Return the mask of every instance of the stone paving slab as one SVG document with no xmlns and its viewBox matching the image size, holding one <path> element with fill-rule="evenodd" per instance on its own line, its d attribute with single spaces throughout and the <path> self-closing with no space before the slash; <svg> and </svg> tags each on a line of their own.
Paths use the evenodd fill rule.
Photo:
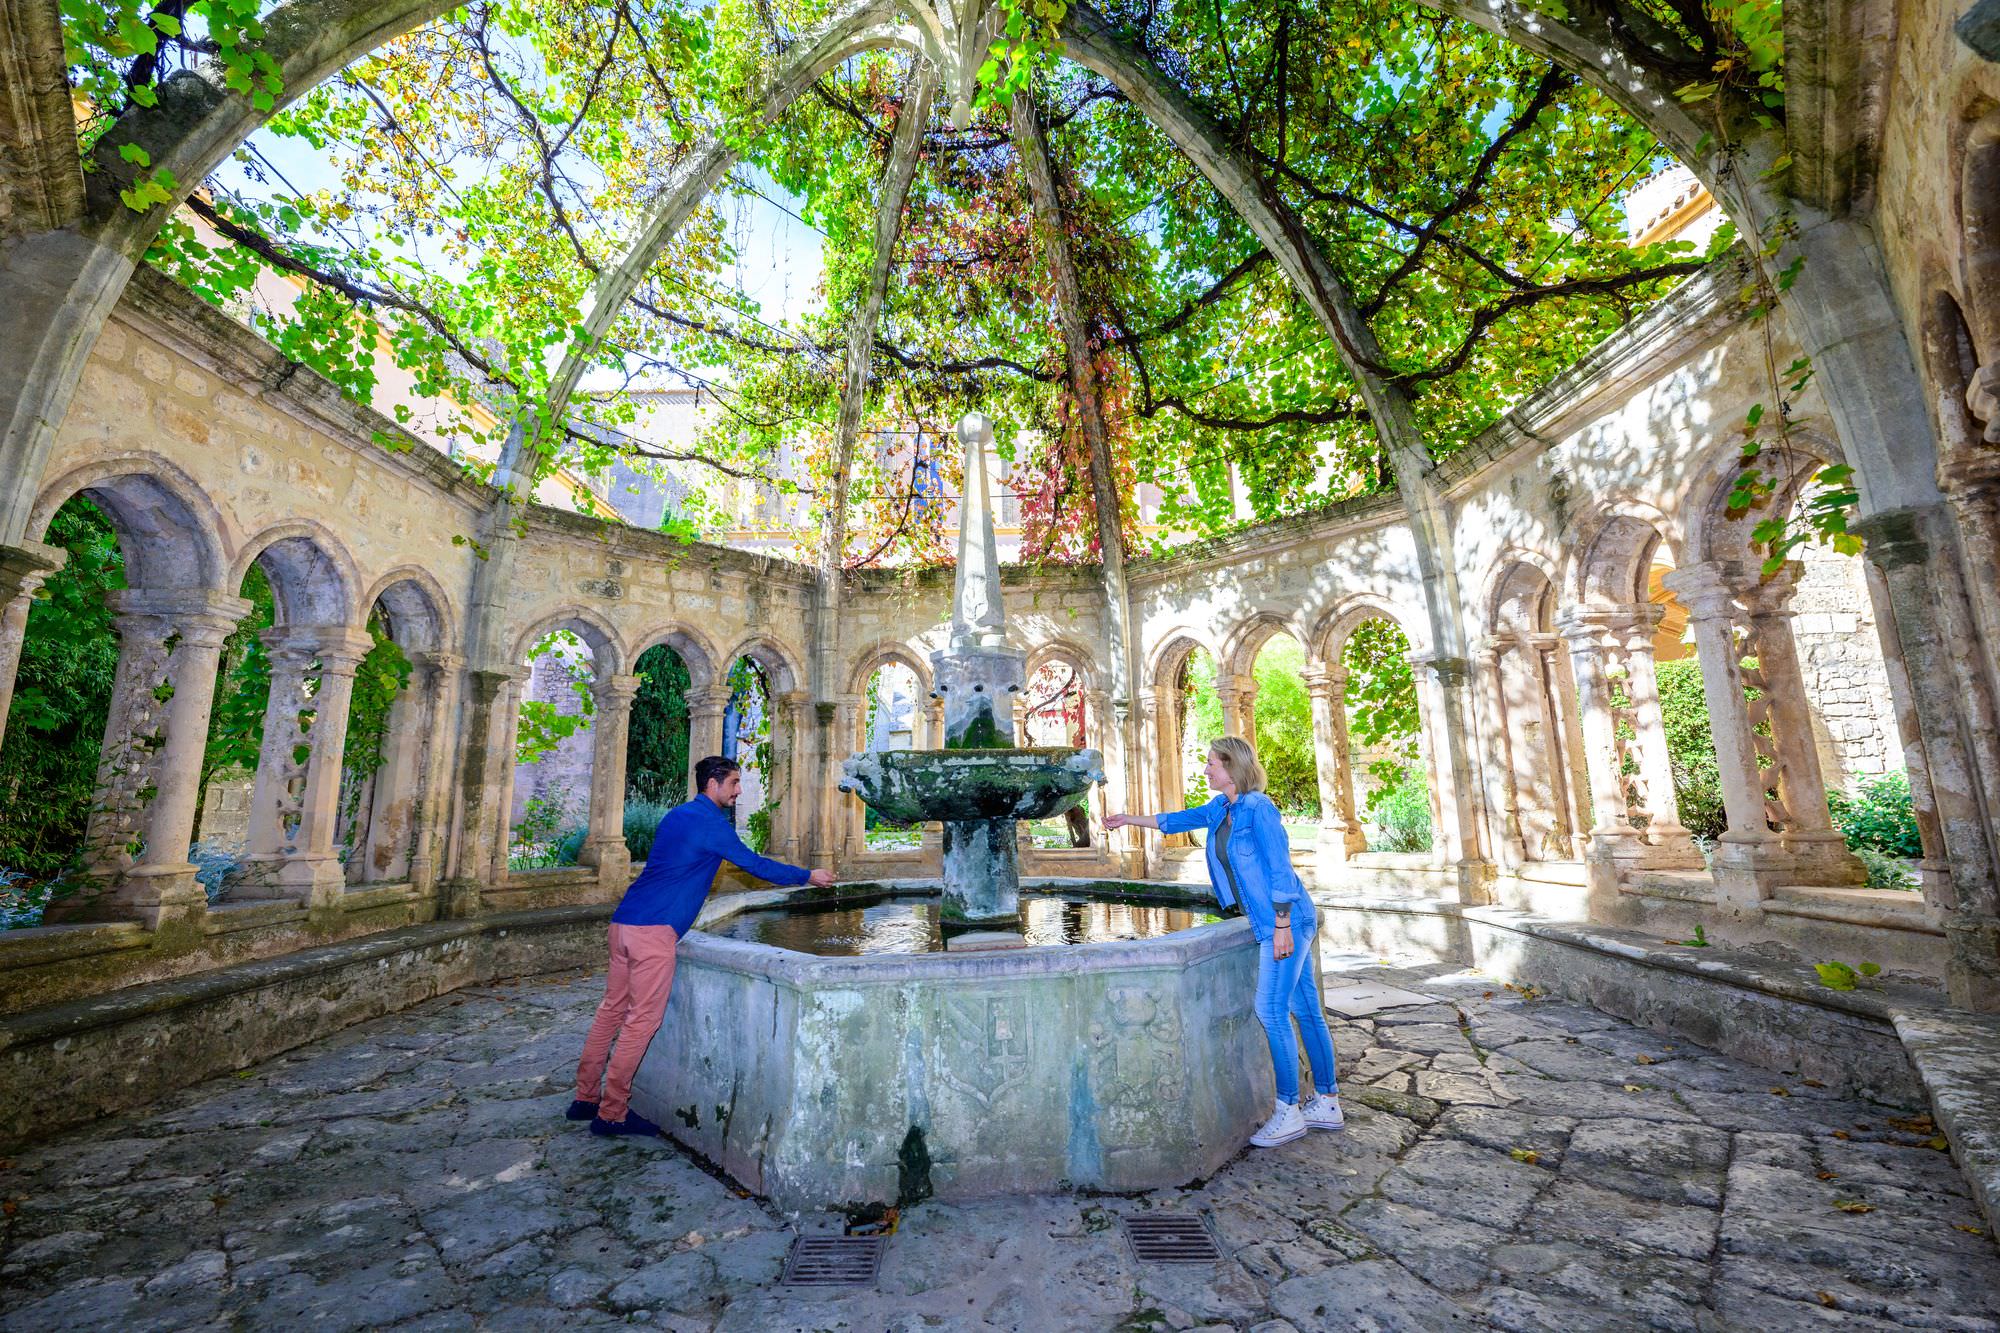
<svg viewBox="0 0 2000 1333">
<path fill-rule="evenodd" d="M 165 1098 L 154 1109 L 55 1137 L 0 1163 L 0 1329 L 531 1329 L 642 1326 L 680 1330 L 1255 1330 L 1695 1330 L 2000 1329 L 2000 1252 L 1924 1110 L 1839 1099 L 1798 1076 L 1753 1067 L 1566 1002 L 1533 999 L 1472 974 L 1341 960 L 1328 965 L 1328 984 L 1407 989 L 1422 1002 L 1334 1020 L 1350 1127 L 1237 1158 L 1206 1181 L 1132 1197 L 1040 1196 L 908 1209 L 872 1289 L 804 1293 L 776 1285 L 796 1233 L 841 1229 L 837 1214 L 780 1215 L 665 1140 L 598 1140 L 562 1118 L 575 1056 L 602 982 L 577 973 L 456 993 Z M 1118 1214 L 1164 1207 L 1205 1215 L 1226 1257 L 1214 1266 L 1137 1266 L 1119 1236 Z"/>
</svg>

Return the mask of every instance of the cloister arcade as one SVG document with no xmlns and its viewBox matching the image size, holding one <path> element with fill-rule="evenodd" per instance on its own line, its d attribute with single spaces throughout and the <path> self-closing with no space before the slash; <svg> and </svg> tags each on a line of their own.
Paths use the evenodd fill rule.
<svg viewBox="0 0 2000 1333">
<path fill-rule="evenodd" d="M 1007 623 L 1032 685 L 1015 699 L 1017 735 L 1102 751 L 1106 778 L 1079 825 L 1020 833 L 1025 876 L 1202 882 L 1198 840 L 1105 829 L 1104 815 L 1185 808 L 1214 736 L 1259 737 L 1274 661 L 1304 696 L 1310 760 L 1286 819 L 1301 881 L 1357 947 L 1422 938 L 1442 955 L 1709 1040 L 1754 1061 L 1835 1036 L 1912 1086 L 1972 1088 L 1933 1103 L 1992 1222 L 1999 1216 L 2000 744 L 2000 67 L 1994 23 L 1923 0 L 1786 3 L 1784 115 L 1737 114 L 1722 135 L 1602 0 L 1553 11 L 1508 0 L 1421 0 L 1559 66 L 1691 172 L 1744 240 L 1618 327 L 1453 453 L 1431 450 L 1418 378 L 1388 372 L 1365 307 L 1251 151 L 1179 86 L 1151 50 L 1086 3 L 1066 5 L 1050 49 L 1102 81 L 1187 167 L 1337 362 L 1379 453 L 1366 494 L 1159 550 L 1098 535 L 1097 558 L 1005 569 Z M 838 529 L 818 565 L 540 506 L 530 494 L 627 304 L 754 138 L 856 52 L 904 52 L 918 114 L 969 107 L 995 7 L 976 0 L 851 0 L 772 50 L 736 97 L 745 123 L 703 131 L 592 270 L 536 411 L 517 416 L 491 476 L 427 447 L 382 448 L 409 433 L 144 261 L 167 218 L 250 134 L 294 99 L 445 8 L 439 0 L 277 0 L 264 44 L 283 95 L 243 98 L 219 67 L 183 72 L 104 129 L 96 171 L 82 171 L 58 6 L 33 0 L 0 18 L 0 744 L 19 698 L 15 678 L 46 584 L 76 558 L 53 532 L 86 511 L 116 538 L 119 579 L 101 600 L 116 657 L 93 791 L 78 803 L 75 863 L 35 924 L 0 931 L 0 1014 L 17 1077 L 0 1107 L 0 1137 L 122 1108 L 229 1063 L 165 1070 L 159 1014 L 217 1001 L 248 969 L 337 950 L 369 979 L 243 1039 L 243 1063 L 461 985 L 574 962 L 635 872 L 632 814 L 683 799 L 700 756 L 753 750 L 764 852 L 867 883 L 939 873 L 938 829 L 881 840 L 839 782 L 843 760 L 872 746 L 942 744 L 931 657 L 948 642 L 950 571 L 849 567 Z M 1920 847 L 1905 887 L 1877 885 L 1838 820 L 1863 775 L 1905 775 Z M 873 276 L 851 334 L 840 420 L 855 431 L 918 137 L 898 126 L 885 154 Z M 1770 524 L 1803 508 L 1829 467 L 1853 490 L 1832 540 L 1774 548 Z M 256 744 L 217 779 L 218 686 L 256 675 Z M 1879 962 L 1894 984 L 1836 998 L 1810 979 L 1822 959 Z M 203 862 L 205 831 L 226 823 L 240 850 L 219 882 Z M 880 726 L 881 679 L 893 673 L 910 699 L 906 721 Z M 1072 381 L 1091 351 L 1071 308 L 1062 351 Z M 357 696 L 374 709 L 365 764 L 350 747 Z M 564 735 L 524 760 L 522 733 L 554 717 Z M 1783 421 L 1744 449 L 1767 404 Z M 1685 763 L 1690 727 L 1712 772 Z"/>
</svg>

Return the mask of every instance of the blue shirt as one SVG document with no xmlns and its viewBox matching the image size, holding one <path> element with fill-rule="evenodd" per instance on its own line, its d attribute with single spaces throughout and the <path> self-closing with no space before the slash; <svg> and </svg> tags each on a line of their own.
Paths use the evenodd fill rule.
<svg viewBox="0 0 2000 1333">
<path fill-rule="evenodd" d="M 1275 804 L 1262 792 L 1243 793 L 1233 802 L 1219 794 L 1197 809 L 1157 814 L 1156 823 L 1162 833 L 1179 833 L 1201 829 L 1208 832 L 1206 852 L 1210 876 L 1219 902 L 1226 908 L 1238 904 L 1231 888 L 1232 876 L 1240 894 L 1240 904 L 1258 941 L 1269 941 L 1274 936 L 1277 905 L 1290 904 L 1290 920 L 1296 936 L 1309 933 L 1317 926 L 1314 906 L 1292 866 L 1288 839 Z M 1231 833 L 1226 841 L 1227 869 L 1213 832 L 1226 815 L 1231 817 Z"/>
<path fill-rule="evenodd" d="M 783 886 L 801 885 L 809 881 L 809 870 L 765 858 L 747 848 L 736 832 L 729 814 L 705 796 L 698 796 L 670 810 L 660 821 L 645 867 L 625 893 L 611 919 L 616 924 L 674 927 L 677 938 L 685 938 L 708 895 L 722 862 L 726 860 L 753 875 Z"/>
</svg>

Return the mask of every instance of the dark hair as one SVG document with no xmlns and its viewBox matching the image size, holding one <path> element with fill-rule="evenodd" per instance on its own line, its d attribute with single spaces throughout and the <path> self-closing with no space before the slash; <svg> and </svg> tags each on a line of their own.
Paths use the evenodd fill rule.
<svg viewBox="0 0 2000 1333">
<path fill-rule="evenodd" d="M 699 760 L 694 769 L 694 786 L 696 795 L 704 793 L 709 782 L 722 780 L 732 773 L 739 771 L 740 765 L 734 760 L 720 756 L 709 756 Z"/>
</svg>

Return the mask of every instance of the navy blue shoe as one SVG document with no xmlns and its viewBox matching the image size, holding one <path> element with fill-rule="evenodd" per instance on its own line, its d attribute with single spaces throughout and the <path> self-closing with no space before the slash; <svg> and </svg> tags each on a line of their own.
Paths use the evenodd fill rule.
<svg viewBox="0 0 2000 1333">
<path fill-rule="evenodd" d="M 593 1119 L 590 1126 L 590 1133 L 600 1136 L 659 1136 L 661 1127 L 629 1109 L 622 1121 L 611 1122 L 598 1117 Z"/>
<path fill-rule="evenodd" d="M 595 1120 L 598 1112 L 598 1103 L 578 1099 L 572 1101 L 566 1112 L 566 1119 L 573 1121 Z"/>
</svg>

